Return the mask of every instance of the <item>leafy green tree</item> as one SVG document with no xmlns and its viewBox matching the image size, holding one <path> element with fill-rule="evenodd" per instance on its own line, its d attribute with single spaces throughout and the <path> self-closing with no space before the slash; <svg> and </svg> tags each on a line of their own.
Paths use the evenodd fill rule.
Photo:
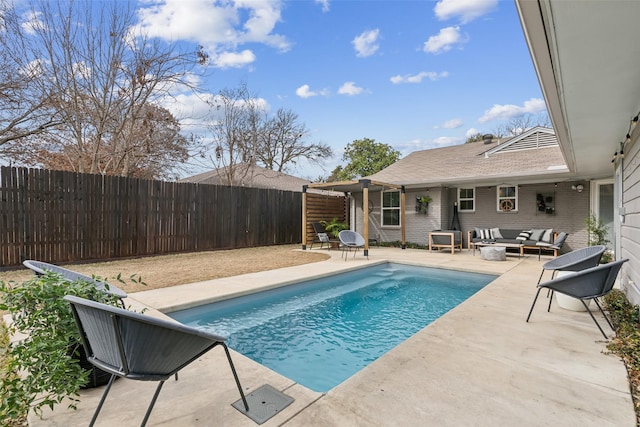
<svg viewBox="0 0 640 427">
<path fill-rule="evenodd" d="M 342 161 L 348 161 L 347 165 L 339 170 L 336 168 L 331 175 L 336 175 L 339 180 L 350 180 L 370 175 L 378 172 L 399 160 L 401 155 L 399 151 L 384 143 L 376 143 L 374 139 L 364 138 L 360 140 L 355 140 L 346 146 Z"/>
</svg>

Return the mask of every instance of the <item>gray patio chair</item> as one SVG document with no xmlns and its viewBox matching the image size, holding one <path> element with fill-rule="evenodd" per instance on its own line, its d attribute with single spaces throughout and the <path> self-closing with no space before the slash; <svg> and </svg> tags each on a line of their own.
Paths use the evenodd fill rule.
<svg viewBox="0 0 640 427">
<path fill-rule="evenodd" d="M 557 271 L 577 271 L 596 266 L 599 262 L 607 246 L 599 245 L 597 246 L 590 246 L 569 252 L 559 256 L 543 264 L 542 271 L 538 280 L 537 285 L 541 282 L 544 272 L 548 270 L 552 271 L 551 280 L 555 277 Z"/>
<path fill-rule="evenodd" d="M 122 300 L 127 297 L 127 293 L 117 287 L 106 282 L 105 281 L 97 280 L 92 277 L 78 273 L 74 271 L 55 265 L 44 262 L 32 260 L 25 260 L 23 263 L 24 266 L 32 270 L 38 276 L 43 274 L 47 271 L 53 272 L 61 275 L 65 279 L 71 282 L 78 280 L 86 281 L 94 284 L 97 289 L 114 296 L 120 299 L 120 300 L 124 308 L 124 303 Z"/>
<path fill-rule="evenodd" d="M 540 284 L 545 271 L 550 269 L 552 273 L 551 279 L 553 279 L 558 271 L 570 271 L 574 272 L 597 266 L 607 246 L 599 245 L 596 246 L 590 246 L 563 254 L 545 263 L 542 268 L 537 284 Z M 553 290 L 548 290 L 547 296 L 551 295 Z M 548 312 L 550 309 L 552 299 L 549 302 Z"/>
<path fill-rule="evenodd" d="M 542 251 L 552 251 L 556 257 L 557 257 L 569 234 L 565 232 L 560 232 L 557 236 L 552 243 L 536 242 L 536 246 L 538 247 L 538 251 L 539 259 L 540 261 Z"/>
<path fill-rule="evenodd" d="M 339 239 L 343 248 L 341 256 L 345 256 L 345 262 L 347 258 L 347 253 L 354 249 L 354 259 L 359 248 L 363 248 L 365 245 L 365 241 L 363 236 L 356 232 L 351 230 L 343 230 L 339 232 Z"/>
<path fill-rule="evenodd" d="M 189 327 L 176 322 L 171 322 L 85 299 L 67 295 L 65 298 L 71 305 L 74 316 L 82 337 L 83 345 L 90 363 L 111 374 L 109 381 L 89 425 L 93 426 L 116 377 L 145 381 L 160 381 L 145 415 L 142 426 L 146 424 L 163 385 L 166 380 L 210 350 L 219 345 L 223 348 L 232 371 L 245 411 L 250 411 L 228 349 L 225 343 L 225 338 Z"/>
<path fill-rule="evenodd" d="M 529 322 L 533 310 L 540 292 L 543 289 L 548 289 L 552 291 L 551 296 L 551 300 L 553 297 L 553 293 L 557 292 L 580 300 L 606 340 L 608 338 L 588 307 L 585 301 L 593 300 L 611 328 L 613 329 L 611 322 L 598 301 L 598 298 L 604 296 L 610 292 L 614 285 L 617 277 L 622 265 L 627 259 L 621 260 L 601 265 L 576 272 L 572 274 L 560 277 L 538 284 L 538 288 L 526 321 Z"/>
</svg>

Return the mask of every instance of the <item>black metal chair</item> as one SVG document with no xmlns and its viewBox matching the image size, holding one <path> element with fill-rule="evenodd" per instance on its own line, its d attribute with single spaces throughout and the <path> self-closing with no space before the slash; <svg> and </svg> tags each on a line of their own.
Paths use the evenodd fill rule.
<svg viewBox="0 0 640 427">
<path fill-rule="evenodd" d="M 553 293 L 557 292 L 580 300 L 604 337 L 608 338 L 588 307 L 585 301 L 593 300 L 611 328 L 613 329 L 613 325 L 599 303 L 598 298 L 608 294 L 614 286 L 615 281 L 622 266 L 628 259 L 621 260 L 585 269 L 568 275 L 555 278 L 537 285 L 537 291 L 533 302 L 526 320 L 528 323 L 538 297 L 542 289 L 548 289 L 552 291 L 548 310 L 550 310 Z"/>
<path fill-rule="evenodd" d="M 324 227 L 321 223 L 317 222 L 312 222 L 312 226 L 314 230 L 314 236 L 310 248 L 311 249 L 313 248 L 313 244 L 318 242 L 321 243 L 321 249 L 326 242 L 330 251 L 331 246 L 330 239 L 327 234 Z"/>
<path fill-rule="evenodd" d="M 246 412 L 250 411 L 228 349 L 225 343 L 225 338 L 189 327 L 176 322 L 171 322 L 104 304 L 69 295 L 64 297 L 71 305 L 76 322 L 80 330 L 83 343 L 89 362 L 112 375 L 89 425 L 93 427 L 115 378 L 120 377 L 136 380 L 159 382 L 141 425 L 146 425 L 154 405 L 165 381 L 205 353 L 217 346 L 221 346 L 225 352 Z"/>
</svg>

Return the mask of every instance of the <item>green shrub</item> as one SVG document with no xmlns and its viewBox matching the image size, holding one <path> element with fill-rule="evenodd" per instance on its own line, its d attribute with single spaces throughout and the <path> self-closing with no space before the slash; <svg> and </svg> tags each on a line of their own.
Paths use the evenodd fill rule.
<svg viewBox="0 0 640 427">
<path fill-rule="evenodd" d="M 640 324 L 638 320 L 639 311 L 638 307 L 630 303 L 624 293 L 617 289 L 615 289 L 604 297 L 604 304 L 610 316 L 616 332 L 615 336 L 607 345 L 607 349 L 622 358 L 627 369 L 630 383 L 630 388 L 636 411 L 637 425 L 640 426 Z"/>
<path fill-rule="evenodd" d="M 8 311 L 13 320 L 7 331 L 9 335 L 24 334 L 25 338 L 11 345 L 5 342 L 2 361 L 0 391 L 0 418 L 9 425 L 25 417 L 31 407 L 38 416 L 42 414 L 42 408 L 47 407 L 52 408 L 66 398 L 70 399 L 69 407 L 75 408 L 79 389 L 87 383 L 89 373 L 80 367 L 77 356 L 81 343 L 79 332 L 71 311 L 70 304 L 62 299 L 66 295 L 73 295 L 115 305 L 117 301 L 116 297 L 97 290 L 93 284 L 85 281 L 67 282 L 60 274 L 48 273 L 20 284 L 12 282 L 7 283 L 0 281 L 0 310 Z"/>
</svg>

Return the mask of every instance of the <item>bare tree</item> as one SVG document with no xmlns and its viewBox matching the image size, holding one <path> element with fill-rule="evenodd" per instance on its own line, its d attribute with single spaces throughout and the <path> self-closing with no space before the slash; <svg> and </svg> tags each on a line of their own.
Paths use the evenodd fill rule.
<svg viewBox="0 0 640 427">
<path fill-rule="evenodd" d="M 275 116 L 266 121 L 263 129 L 260 135 L 258 148 L 256 152 L 257 158 L 266 168 L 283 172 L 289 164 L 295 164 L 298 160 L 303 158 L 313 162 L 320 162 L 324 159 L 333 155 L 331 148 L 325 144 L 304 142 L 309 132 L 304 123 L 300 122 L 297 114 L 290 110 L 281 108 L 277 111 Z"/>
<path fill-rule="evenodd" d="M 88 170 L 92 163 L 96 163 L 100 173 L 154 179 L 160 178 L 171 179 L 175 163 L 188 160 L 190 142 L 180 132 L 179 123 L 167 109 L 148 104 L 144 110 L 144 117 L 135 120 L 135 124 L 131 126 L 131 132 L 128 136 L 133 142 L 127 144 L 130 149 L 122 151 L 112 148 L 112 144 L 120 144 L 117 138 L 110 138 L 102 143 L 99 148 L 90 146 L 97 141 L 88 141 L 84 144 L 85 152 L 78 151 L 74 145 L 70 144 L 60 148 L 56 141 L 50 142 L 45 136 L 31 144 L 28 154 L 21 157 L 17 156 L 24 164 L 44 167 L 48 169 L 77 171 Z"/>
<path fill-rule="evenodd" d="M 261 102 L 256 97 L 251 95 L 246 84 L 242 83 L 238 88 L 224 89 L 209 103 L 211 108 L 211 124 L 210 129 L 213 135 L 215 156 L 212 160 L 224 180 L 228 185 L 232 185 L 235 181 L 244 177 L 238 175 L 249 173 L 248 167 L 238 167 L 243 164 L 253 164 L 255 160 L 255 154 L 257 146 L 258 132 L 262 127 L 261 121 L 264 116 L 264 110 Z"/>
<path fill-rule="evenodd" d="M 178 123 L 172 118 L 167 122 L 169 126 L 148 126 L 156 122 L 149 117 L 167 116 L 155 107 L 177 87 L 195 89 L 185 77 L 207 57 L 200 48 L 191 52 L 181 52 L 175 46 L 148 39 L 142 34 L 134 34 L 135 11 L 128 2 L 103 2 L 98 5 L 85 1 L 59 2 L 38 1 L 32 5 L 31 16 L 35 18 L 28 23 L 32 49 L 29 55 L 39 59 L 41 90 L 46 107 L 55 113 L 57 125 L 48 129 L 46 137 L 28 141 L 38 145 L 40 150 L 52 151 L 66 157 L 69 168 L 81 172 L 113 174 L 128 176 L 139 174 L 140 164 L 154 164 L 154 151 L 163 152 L 163 163 L 166 168 L 184 160 L 183 152 L 190 141 L 173 131 L 174 138 L 168 145 L 181 146 L 179 150 L 166 150 L 167 131 L 156 138 L 155 131 L 175 127 Z M 140 130 L 152 133 L 140 139 Z M 149 160 L 143 161 L 140 157 L 146 150 Z M 165 172 L 155 171 L 149 175 L 157 176 Z"/>
<path fill-rule="evenodd" d="M 47 107 L 49 93 L 42 85 L 41 73 L 37 56 L 30 54 L 35 50 L 22 25 L 21 19 L 8 0 L 0 0 L 0 153 L 7 157 L 24 152 L 24 147 L 19 141 L 45 132 L 50 128 L 60 124 L 60 118 L 56 111 Z"/>
<path fill-rule="evenodd" d="M 511 137 L 519 135 L 536 126 L 551 127 L 551 123 L 548 114 L 540 114 L 536 115 L 532 114 L 525 114 L 517 117 L 514 117 L 503 123 L 495 127 L 491 132 L 495 137 L 500 138 Z"/>
</svg>

